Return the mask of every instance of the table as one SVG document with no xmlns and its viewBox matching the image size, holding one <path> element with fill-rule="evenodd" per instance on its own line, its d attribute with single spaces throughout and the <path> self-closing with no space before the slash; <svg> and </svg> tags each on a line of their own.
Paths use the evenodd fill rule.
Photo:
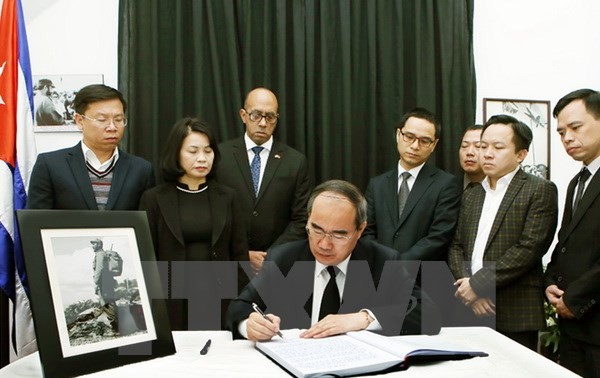
<svg viewBox="0 0 600 378">
<path fill-rule="evenodd" d="M 230 332 L 224 331 L 175 331 L 173 335 L 177 351 L 175 355 L 129 365 L 88 375 L 86 377 L 148 378 L 157 377 L 249 377 L 289 377 L 287 373 L 254 348 L 253 343 L 246 340 L 232 340 Z M 431 336 L 400 336 L 404 338 L 426 337 L 459 344 L 465 347 L 476 349 L 489 353 L 489 357 L 480 357 L 458 361 L 447 361 L 411 366 L 408 370 L 377 376 L 382 377 L 445 377 L 449 378 L 468 377 L 472 378 L 491 377 L 505 378 L 524 377 L 565 378 L 578 376 L 540 355 L 524 347 L 492 329 L 483 327 L 448 327 L 442 329 L 439 335 Z M 12 363 L 0 370 L 0 378 L 35 377 L 42 377 L 39 355 L 35 353 Z M 213 342 L 207 355 L 201 356 L 199 351 L 209 337 Z"/>
</svg>

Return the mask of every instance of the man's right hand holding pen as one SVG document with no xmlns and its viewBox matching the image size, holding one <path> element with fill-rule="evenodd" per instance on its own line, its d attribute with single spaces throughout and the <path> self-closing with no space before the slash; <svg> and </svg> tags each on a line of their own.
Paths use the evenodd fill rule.
<svg viewBox="0 0 600 378">
<path fill-rule="evenodd" d="M 269 318 L 266 319 L 260 314 L 256 312 L 252 312 L 247 319 L 246 327 L 248 340 L 255 341 L 265 341 L 269 340 L 280 333 L 280 318 L 272 314 L 264 315 Z"/>
</svg>

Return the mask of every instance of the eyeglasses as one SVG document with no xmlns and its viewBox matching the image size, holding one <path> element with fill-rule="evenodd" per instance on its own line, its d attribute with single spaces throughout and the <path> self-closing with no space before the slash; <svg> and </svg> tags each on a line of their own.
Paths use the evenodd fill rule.
<svg viewBox="0 0 600 378">
<path fill-rule="evenodd" d="M 356 232 L 356 230 L 350 235 L 345 235 L 337 233 L 328 233 L 320 229 L 314 229 L 309 226 L 306 226 L 306 230 L 309 237 L 312 237 L 318 240 L 321 240 L 327 236 L 332 243 L 339 245 L 343 245 L 348 243 L 353 237 Z"/>
<path fill-rule="evenodd" d="M 275 113 L 271 113 L 263 114 L 257 111 L 248 112 L 245 108 L 244 111 L 248 114 L 249 118 L 252 122 L 260 122 L 264 117 L 266 121 L 266 122 L 270 124 L 273 124 L 277 122 L 279 115 L 280 114 Z"/>
<path fill-rule="evenodd" d="M 125 127 L 127 124 L 127 118 L 122 116 L 118 116 L 114 118 L 97 118 L 97 119 L 89 117 L 83 114 L 80 114 L 82 117 L 90 121 L 94 122 L 97 126 L 105 128 L 109 126 L 112 122 L 115 126 L 115 127 L 120 128 Z"/>
<path fill-rule="evenodd" d="M 410 144 L 414 143 L 415 140 L 418 140 L 419 145 L 426 148 L 430 146 L 435 141 L 431 139 L 426 137 L 418 137 L 411 133 L 405 133 L 401 131 L 403 130 L 398 130 L 401 134 L 404 141 Z"/>
</svg>

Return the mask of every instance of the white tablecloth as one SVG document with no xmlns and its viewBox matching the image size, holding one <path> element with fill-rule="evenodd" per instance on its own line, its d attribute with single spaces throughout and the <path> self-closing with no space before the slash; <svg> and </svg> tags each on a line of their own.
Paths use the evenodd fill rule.
<svg viewBox="0 0 600 378">
<path fill-rule="evenodd" d="M 125 378 L 182 377 L 249 377 L 285 377 L 290 376 L 270 360 L 255 349 L 252 342 L 241 340 L 232 341 L 230 332 L 221 331 L 183 331 L 173 333 L 177 351 L 174 355 L 103 371 L 88 375 L 85 377 L 121 377 Z M 481 327 L 457 327 L 455 328 L 443 328 L 440 334 L 435 336 L 401 336 L 405 338 L 435 338 L 441 343 L 448 342 L 455 343 L 471 349 L 476 349 L 489 353 L 489 357 L 478 357 L 466 360 L 437 362 L 424 365 L 414 365 L 405 371 L 388 374 L 384 377 L 432 377 L 459 378 L 470 377 L 475 378 L 490 377 L 507 378 L 524 377 L 565 378 L 578 376 L 542 356 L 526 348 L 493 330 Z M 39 355 L 35 353 L 11 364 L 0 370 L 0 378 L 35 377 L 42 377 Z M 213 342 L 207 355 L 202 356 L 198 353 L 209 337 Z"/>
</svg>

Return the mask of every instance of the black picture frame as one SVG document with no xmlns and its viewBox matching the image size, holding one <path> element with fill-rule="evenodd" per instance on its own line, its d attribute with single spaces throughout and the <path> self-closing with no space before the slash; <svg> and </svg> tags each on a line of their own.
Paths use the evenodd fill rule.
<svg viewBox="0 0 600 378">
<path fill-rule="evenodd" d="M 550 179 L 550 128 L 551 118 L 550 113 L 551 105 L 550 101 L 542 100 L 512 99 L 494 98 L 483 98 L 483 124 L 493 115 L 502 114 L 507 114 L 516 118 L 530 127 L 533 134 L 533 138 L 528 155 L 521 164 L 524 171 L 545 179 Z"/>
<path fill-rule="evenodd" d="M 80 375 L 173 354 L 175 349 L 165 305 L 148 224 L 145 212 L 139 211 L 36 210 L 19 210 L 17 216 L 30 291 L 31 304 L 39 352 L 44 376 L 53 377 L 64 377 Z M 97 291 L 94 275 L 97 255 L 92 248 L 91 240 L 100 239 L 104 241 L 104 250 L 117 250 L 123 259 L 123 271 L 115 280 L 117 328 L 107 328 L 112 325 L 99 302 L 92 304 L 86 300 L 72 303 L 80 295 L 101 296 Z M 67 319 L 73 310 L 87 304 L 91 307 L 74 317 Z"/>
</svg>

